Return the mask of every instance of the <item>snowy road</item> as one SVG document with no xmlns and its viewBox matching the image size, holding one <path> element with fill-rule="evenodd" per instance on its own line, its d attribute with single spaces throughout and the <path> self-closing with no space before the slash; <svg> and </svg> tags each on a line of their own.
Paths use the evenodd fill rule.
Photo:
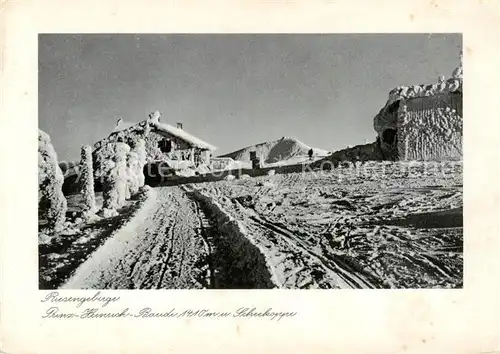
<svg viewBox="0 0 500 354">
<path fill-rule="evenodd" d="M 205 288 L 269 288 L 274 287 L 264 258 L 254 246 L 231 228 L 232 223 L 219 214 L 215 214 L 190 191 L 180 187 L 160 187 L 154 189 L 150 198 L 139 212 L 125 227 L 121 229 L 91 256 L 61 288 L 74 289 L 182 289 Z"/>
<path fill-rule="evenodd" d="M 210 270 L 206 260 L 210 251 L 202 233 L 204 216 L 193 200 L 179 188 L 156 188 L 152 198 L 127 226 L 95 252 L 89 260 L 79 268 L 74 276 L 65 284 L 65 288 L 136 289 L 189 288 L 198 288 L 207 287 L 210 280 Z"/>
</svg>

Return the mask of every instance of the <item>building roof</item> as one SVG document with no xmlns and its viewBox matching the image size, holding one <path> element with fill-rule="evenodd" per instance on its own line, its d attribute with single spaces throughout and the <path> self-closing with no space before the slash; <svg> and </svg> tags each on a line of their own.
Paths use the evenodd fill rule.
<svg viewBox="0 0 500 354">
<path fill-rule="evenodd" d="M 205 149 L 213 151 L 217 149 L 216 147 L 196 137 L 182 129 L 177 128 L 171 125 L 164 123 L 155 122 L 151 122 L 151 126 L 156 129 L 158 133 L 166 133 L 186 142 L 193 146 L 201 149 Z"/>
<path fill-rule="evenodd" d="M 128 122 L 120 121 L 120 123 L 114 128 L 113 133 L 116 132 L 122 131 L 135 126 L 138 123 Z"/>
<path fill-rule="evenodd" d="M 191 146 L 212 151 L 214 151 L 218 148 L 198 138 L 182 129 L 177 128 L 169 124 L 164 123 L 160 123 L 157 119 L 148 119 L 148 120 L 137 123 L 126 122 L 122 121 L 115 127 L 112 133 L 116 133 L 121 131 L 130 130 L 144 126 L 145 122 L 149 123 L 154 132 L 160 134 L 164 133 L 177 138 L 187 143 Z"/>
</svg>

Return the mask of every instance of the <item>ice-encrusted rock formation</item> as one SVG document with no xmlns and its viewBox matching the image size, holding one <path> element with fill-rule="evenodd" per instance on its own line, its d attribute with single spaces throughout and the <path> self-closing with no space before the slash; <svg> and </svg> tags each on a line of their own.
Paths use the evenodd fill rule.
<svg viewBox="0 0 500 354">
<path fill-rule="evenodd" d="M 91 147 L 87 145 L 88 146 L 82 146 L 81 150 L 80 173 L 81 192 L 83 199 L 83 209 L 84 213 L 92 214 L 97 211 L 95 195 L 94 190 L 94 179 L 92 159 L 92 152 Z"/>
<path fill-rule="evenodd" d="M 39 208 L 39 215 L 47 220 L 47 228 L 51 231 L 57 232 L 63 230 L 66 219 L 67 203 L 62 191 L 62 187 L 64 180 L 62 172 L 57 161 L 57 155 L 51 143 L 49 135 L 39 129 L 38 134 L 38 174 L 39 194 L 38 198 Z"/>
<path fill-rule="evenodd" d="M 374 127 L 379 137 L 381 150 L 387 160 L 457 160 L 462 158 L 462 115 L 462 88 L 463 84 L 462 61 L 461 59 L 459 67 L 455 69 L 451 78 L 447 79 L 440 77 L 436 84 L 428 85 L 400 86 L 390 91 L 387 103 L 374 118 Z"/>
</svg>

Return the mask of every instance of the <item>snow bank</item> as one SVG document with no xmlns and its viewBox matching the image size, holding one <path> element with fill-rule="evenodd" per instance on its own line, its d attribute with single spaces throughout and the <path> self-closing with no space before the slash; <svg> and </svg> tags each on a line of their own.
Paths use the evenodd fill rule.
<svg viewBox="0 0 500 354">
<path fill-rule="evenodd" d="M 67 202 L 62 192 L 62 188 L 64 181 L 63 175 L 57 161 L 57 156 L 50 139 L 49 135 L 39 129 L 38 138 L 38 162 L 39 206 L 42 216 L 46 218 L 48 222 L 47 226 L 49 230 L 59 232 L 65 227 L 65 216 L 67 209 Z"/>
<path fill-rule="evenodd" d="M 242 223 L 231 216 L 226 212 L 218 202 L 196 190 L 192 192 L 193 197 L 199 201 L 204 208 L 208 209 L 215 218 L 217 224 L 218 236 L 216 248 L 220 250 L 224 253 L 224 259 L 227 268 L 236 267 L 251 270 L 247 275 L 249 282 L 255 284 L 255 288 L 276 288 L 278 283 L 272 267 L 268 263 L 265 254 L 251 237 L 244 227 Z"/>
</svg>

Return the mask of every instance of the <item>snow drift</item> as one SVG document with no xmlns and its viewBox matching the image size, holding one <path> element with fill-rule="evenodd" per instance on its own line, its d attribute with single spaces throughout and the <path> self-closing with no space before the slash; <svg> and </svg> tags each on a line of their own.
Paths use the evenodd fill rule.
<svg viewBox="0 0 500 354">
<path fill-rule="evenodd" d="M 311 147 L 294 138 L 284 137 L 277 140 L 265 142 L 247 147 L 221 156 L 219 157 L 228 157 L 234 160 L 245 161 L 250 161 L 250 152 L 255 150 L 257 157 L 261 157 L 261 160 L 268 164 L 283 162 L 289 160 L 291 161 L 299 158 L 308 159 L 308 153 Z M 314 156 L 324 156 L 328 155 L 328 151 L 312 147 Z"/>
<path fill-rule="evenodd" d="M 252 288 L 268 289 L 277 287 L 277 280 L 267 260 L 263 251 L 255 242 L 246 230 L 242 222 L 237 220 L 227 213 L 219 203 L 210 197 L 203 194 L 196 190 L 188 193 L 203 206 L 214 219 L 217 226 L 217 233 L 216 248 L 220 251 L 214 257 L 224 264 L 220 265 L 226 274 L 226 281 L 235 281 L 243 274 L 246 279 L 245 284 L 252 284 Z M 241 284 L 233 284 L 233 288 L 247 288 Z M 221 273 L 220 276 L 225 277 Z"/>
</svg>

